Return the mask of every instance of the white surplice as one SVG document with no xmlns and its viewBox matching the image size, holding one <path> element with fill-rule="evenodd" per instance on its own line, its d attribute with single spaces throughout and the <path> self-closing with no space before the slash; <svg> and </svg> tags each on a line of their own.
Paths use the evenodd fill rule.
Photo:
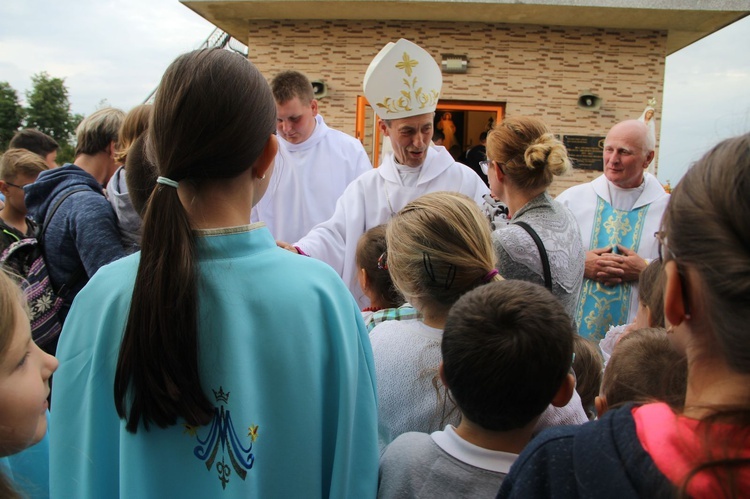
<svg viewBox="0 0 750 499">
<path fill-rule="evenodd" d="M 362 145 L 357 139 L 327 126 L 319 113 L 316 117 L 317 124 L 311 136 L 301 144 L 292 144 L 278 135 L 279 150 L 275 160 L 274 169 L 267 192 L 254 208 L 251 217 L 252 222 L 263 221 L 275 239 L 290 242 L 298 240 L 317 224 L 327 220 L 333 215 L 337 200 L 351 181 L 373 168 Z"/>
</svg>

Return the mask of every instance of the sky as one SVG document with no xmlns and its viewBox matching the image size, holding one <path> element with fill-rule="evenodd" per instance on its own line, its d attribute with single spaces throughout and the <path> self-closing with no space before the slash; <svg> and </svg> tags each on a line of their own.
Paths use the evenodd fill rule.
<svg viewBox="0 0 750 499">
<path fill-rule="evenodd" d="M 86 115 L 107 104 L 127 110 L 141 103 L 156 87 L 165 69 L 179 54 L 199 47 L 215 27 L 176 0 L 17 0 L 0 2 L 0 81 L 8 81 L 24 100 L 32 75 L 45 70 L 50 76 L 63 78 L 68 89 L 73 112 Z M 667 57 L 665 76 L 664 100 L 660 117 L 661 135 L 658 163 L 659 180 L 675 185 L 688 167 L 721 139 L 750 132 L 750 16 L 739 21 Z"/>
</svg>

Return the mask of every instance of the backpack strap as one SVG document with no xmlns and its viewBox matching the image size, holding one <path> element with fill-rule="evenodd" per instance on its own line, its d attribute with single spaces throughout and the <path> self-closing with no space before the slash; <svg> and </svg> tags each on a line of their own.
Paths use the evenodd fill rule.
<svg viewBox="0 0 750 499">
<path fill-rule="evenodd" d="M 80 188 L 75 188 L 61 194 L 52 206 L 47 215 L 37 235 L 37 239 L 44 250 L 44 245 L 43 240 L 48 226 L 61 204 L 70 196 L 76 193 L 91 190 L 87 187 L 78 187 Z M 67 290 L 69 289 L 85 275 L 85 269 L 82 263 L 71 275 L 67 282 L 62 285 L 59 290 L 56 290 L 57 295 L 63 299 L 67 299 Z"/>
<path fill-rule="evenodd" d="M 544 280 L 546 288 L 552 291 L 552 281 L 549 261 L 547 253 L 541 240 L 537 233 L 526 223 L 522 221 L 515 221 L 514 224 L 519 226 L 525 230 L 533 239 L 537 247 L 540 254 L 543 270 Z"/>
</svg>

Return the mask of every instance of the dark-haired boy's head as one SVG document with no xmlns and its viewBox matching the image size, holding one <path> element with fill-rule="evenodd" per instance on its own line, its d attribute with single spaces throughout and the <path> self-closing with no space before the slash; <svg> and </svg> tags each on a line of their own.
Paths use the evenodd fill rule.
<svg viewBox="0 0 750 499">
<path fill-rule="evenodd" d="M 156 180 L 158 176 L 158 172 L 155 166 L 150 160 L 146 149 L 148 133 L 144 133 L 137 138 L 131 145 L 126 159 L 125 170 L 125 177 L 129 195 L 133 206 L 136 211 L 142 218 L 145 213 L 145 209 L 152 192 L 156 185 Z"/>
<path fill-rule="evenodd" d="M 47 164 L 48 168 L 52 168 L 56 167 L 56 158 L 59 145 L 52 137 L 36 129 L 24 129 L 19 131 L 14 135 L 9 144 L 9 149 L 14 148 L 25 149 L 34 153 L 43 158 Z"/>
<path fill-rule="evenodd" d="M 442 345 L 443 365 L 443 377 L 464 417 L 488 431 L 508 431 L 525 427 L 536 419 L 554 399 L 566 382 L 572 359 L 574 333 L 571 321 L 560 302 L 543 287 L 523 281 L 507 280 L 481 286 L 465 294 L 451 309 L 444 329 Z"/>
</svg>

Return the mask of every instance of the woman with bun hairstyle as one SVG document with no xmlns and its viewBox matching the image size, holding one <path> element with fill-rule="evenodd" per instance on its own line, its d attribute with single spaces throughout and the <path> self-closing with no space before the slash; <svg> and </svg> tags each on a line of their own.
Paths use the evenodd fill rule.
<svg viewBox="0 0 750 499">
<path fill-rule="evenodd" d="M 523 280 L 545 285 L 545 276 L 541 251 L 531 234 L 522 224 L 537 234 L 549 262 L 551 286 L 547 286 L 561 301 L 569 314 L 573 317 L 583 279 L 585 255 L 577 222 L 569 210 L 553 200 L 546 191 L 554 177 L 569 171 L 570 165 L 566 149 L 541 120 L 529 117 L 509 117 L 489 132 L 487 140 L 487 161 L 481 165 L 488 176 L 492 195 L 508 206 L 510 223 L 494 231 L 492 237 L 498 260 L 498 269 L 503 278 Z"/>
<path fill-rule="evenodd" d="M 275 102 L 266 79 L 247 58 L 223 49 L 204 49 L 181 55 L 167 68 L 157 91 L 147 138 L 159 176 L 144 213 L 141 251 L 100 269 L 78 295 L 65 323 L 58 349 L 61 367 L 55 375 L 50 448 L 50 486 L 53 497 L 98 498 L 197 497 L 203 498 L 288 497 L 376 497 L 378 465 L 376 395 L 372 354 L 359 307 L 339 277 L 327 264 L 279 249 L 264 223 L 249 224 L 251 210 L 267 189 L 277 151 Z"/>
</svg>

